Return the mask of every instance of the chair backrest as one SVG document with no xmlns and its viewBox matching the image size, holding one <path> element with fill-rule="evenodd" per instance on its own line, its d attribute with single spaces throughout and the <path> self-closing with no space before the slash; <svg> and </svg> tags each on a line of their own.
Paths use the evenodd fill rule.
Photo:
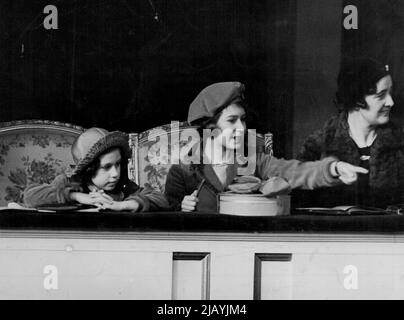
<svg viewBox="0 0 404 320">
<path fill-rule="evenodd" d="M 180 153 L 180 149 L 184 148 L 188 149 L 195 140 L 188 141 L 187 129 L 188 130 L 197 128 L 189 126 L 187 122 L 171 122 L 173 123 L 158 127 L 139 133 L 135 133 L 129 134 L 129 141 L 132 151 L 132 158 L 129 162 L 129 177 L 139 185 L 153 188 L 164 193 L 166 179 L 169 169 L 173 163 L 179 163 Z M 272 145 L 273 138 L 271 133 L 265 134 L 257 134 L 256 145 L 257 143 L 257 151 L 272 155 Z"/>
<path fill-rule="evenodd" d="M 23 192 L 27 185 L 34 183 L 50 183 L 58 174 L 62 173 L 74 163 L 71 154 L 71 147 L 76 137 L 85 130 L 81 127 L 70 124 L 52 121 L 40 120 L 22 120 L 18 121 L 0 123 L 0 206 L 4 206 L 9 202 L 22 202 Z"/>
</svg>

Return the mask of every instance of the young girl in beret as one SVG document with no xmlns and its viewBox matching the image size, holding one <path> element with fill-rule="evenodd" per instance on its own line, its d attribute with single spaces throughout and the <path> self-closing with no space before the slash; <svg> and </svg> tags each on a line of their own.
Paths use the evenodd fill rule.
<svg viewBox="0 0 404 320">
<path fill-rule="evenodd" d="M 72 155 L 76 165 L 71 175 L 64 174 L 57 176 L 51 184 L 29 186 L 24 193 L 24 202 L 27 207 L 35 207 L 56 204 L 70 204 L 77 203 L 96 206 L 101 209 L 116 211 L 129 211 L 133 212 L 144 211 L 156 211 L 168 208 L 168 203 L 163 194 L 155 191 L 142 189 L 128 178 L 127 171 L 127 166 L 130 150 L 127 136 L 119 131 L 109 132 L 100 128 L 90 128 L 77 138 L 72 147 Z"/>
<path fill-rule="evenodd" d="M 244 85 L 238 82 L 226 82 L 213 84 L 203 89 L 191 104 L 189 109 L 188 118 L 189 123 L 201 129 L 219 129 L 220 134 L 213 137 L 203 146 L 204 158 L 211 160 L 201 164 L 184 164 L 174 165 L 170 168 L 166 183 L 165 194 L 173 210 L 192 211 L 217 212 L 217 194 L 226 190 L 236 176 L 238 164 L 228 156 L 234 156 L 234 151 L 240 147 L 242 142 L 241 136 L 246 129 L 245 119 L 246 115 L 246 107 L 244 97 Z M 295 160 L 278 159 L 273 156 L 262 154 L 257 154 L 255 171 L 254 175 L 265 181 L 273 176 L 283 178 L 289 185 L 291 189 L 298 188 L 311 189 L 332 186 L 342 183 L 349 184 L 356 182 L 358 173 L 367 174 L 367 169 L 356 167 L 332 157 L 325 158 L 320 161 L 310 162 L 302 162 Z M 197 190 L 203 180 L 205 181 L 197 194 Z"/>
</svg>

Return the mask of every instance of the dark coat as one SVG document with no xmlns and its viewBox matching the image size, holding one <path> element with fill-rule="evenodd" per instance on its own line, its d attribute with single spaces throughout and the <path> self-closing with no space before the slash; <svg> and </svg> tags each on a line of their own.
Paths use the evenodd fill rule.
<svg viewBox="0 0 404 320">
<path fill-rule="evenodd" d="M 369 172 L 369 186 L 367 194 L 361 194 L 357 183 L 350 186 L 343 185 L 331 189 L 317 190 L 304 194 L 295 195 L 296 205 L 324 206 L 347 205 L 364 205 L 384 208 L 390 204 L 397 204 L 403 202 L 404 182 L 404 136 L 403 129 L 396 126 L 392 122 L 377 128 L 377 137 L 370 149 Z M 326 122 L 325 126 L 308 137 L 304 143 L 296 159 L 304 161 L 312 161 L 330 156 L 334 156 L 343 161 L 356 165 L 360 165 L 360 156 L 358 148 L 350 136 L 346 113 L 341 113 Z"/>
<path fill-rule="evenodd" d="M 198 203 L 196 211 L 214 212 L 218 212 L 217 196 L 219 193 L 225 191 L 227 186 L 232 182 L 237 173 L 236 165 L 228 166 L 228 177 L 225 187 L 221 184 L 211 165 L 189 165 L 181 164 L 172 166 L 168 174 L 165 189 L 165 194 L 173 210 L 177 211 L 181 210 L 181 203 L 184 197 L 191 194 L 197 189 L 200 182 L 205 178 L 206 181 L 201 190 L 198 197 Z M 337 159 L 332 157 L 324 159 L 320 161 L 303 163 L 296 160 L 290 160 L 278 159 L 268 155 L 258 154 L 255 175 L 263 180 L 276 176 L 284 178 L 290 184 L 291 188 L 298 188 L 311 189 L 340 184 L 340 180 L 331 176 L 330 171 L 330 164 Z"/>
</svg>

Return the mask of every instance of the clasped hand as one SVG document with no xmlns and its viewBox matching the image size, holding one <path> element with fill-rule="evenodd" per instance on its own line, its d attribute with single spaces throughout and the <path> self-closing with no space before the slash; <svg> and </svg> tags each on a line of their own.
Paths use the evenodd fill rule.
<svg viewBox="0 0 404 320">
<path fill-rule="evenodd" d="M 132 202 L 130 208 L 127 204 L 127 201 L 114 201 L 112 197 L 107 194 L 102 190 L 99 191 L 91 192 L 89 194 L 78 192 L 73 192 L 70 196 L 72 200 L 78 202 L 82 204 L 91 205 L 95 206 L 100 209 L 103 210 L 121 211 L 129 209 L 136 211 L 136 206 L 138 207 L 137 201 L 135 206 L 135 200 L 130 201 Z"/>
<path fill-rule="evenodd" d="M 181 204 L 181 210 L 185 212 L 191 212 L 195 211 L 197 203 L 199 201 L 197 197 L 197 190 L 195 190 L 191 195 L 185 196 Z"/>
</svg>

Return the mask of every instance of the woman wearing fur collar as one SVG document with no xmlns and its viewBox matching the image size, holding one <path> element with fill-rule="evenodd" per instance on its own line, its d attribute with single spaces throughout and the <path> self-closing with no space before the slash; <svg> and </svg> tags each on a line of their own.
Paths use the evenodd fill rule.
<svg viewBox="0 0 404 320">
<path fill-rule="evenodd" d="M 303 196 L 299 195 L 298 205 L 320 205 L 324 206 L 345 205 L 365 205 L 379 207 L 384 207 L 402 202 L 402 195 L 404 191 L 404 138 L 402 129 L 395 126 L 390 120 L 391 111 L 394 105 L 392 94 L 392 78 L 389 72 L 389 66 L 368 58 L 362 58 L 347 61 L 343 64 L 338 79 L 337 101 L 341 109 L 339 114 L 328 121 L 323 128 L 307 138 L 297 158 L 303 161 L 311 161 L 330 156 L 335 156 L 344 161 L 369 169 L 369 174 L 359 176 L 358 182 L 350 186 L 341 186 L 327 190 L 319 190 Z"/>
</svg>

